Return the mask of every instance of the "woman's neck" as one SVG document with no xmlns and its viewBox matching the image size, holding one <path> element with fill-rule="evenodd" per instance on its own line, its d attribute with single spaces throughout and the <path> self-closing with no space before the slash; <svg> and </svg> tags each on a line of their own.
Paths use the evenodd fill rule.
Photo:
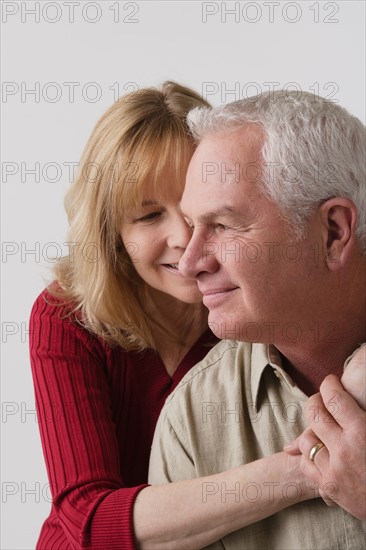
<svg viewBox="0 0 366 550">
<path fill-rule="evenodd" d="M 182 302 L 172 297 L 158 293 L 154 293 L 149 298 L 149 312 L 153 321 L 151 329 L 156 345 L 157 350 L 170 376 L 173 374 L 183 358 L 207 328 L 208 324 L 208 312 L 202 303 L 188 304 Z"/>
</svg>

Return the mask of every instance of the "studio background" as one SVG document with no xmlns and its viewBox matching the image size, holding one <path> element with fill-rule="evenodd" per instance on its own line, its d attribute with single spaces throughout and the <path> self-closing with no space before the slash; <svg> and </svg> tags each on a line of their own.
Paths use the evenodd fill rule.
<svg viewBox="0 0 366 550">
<path fill-rule="evenodd" d="M 365 5 L 364 1 L 312 2 L 213 2 L 183 1 L 89 2 L 81 0 L 77 2 L 2 2 L 2 212 L 2 283 L 1 300 L 2 370 L 1 463 L 2 549 L 34 549 L 42 523 L 50 510 L 50 496 L 36 419 L 28 350 L 28 320 L 33 301 L 51 278 L 54 257 L 67 252 L 67 222 L 63 207 L 63 197 L 87 139 L 98 118 L 119 96 L 144 86 L 157 85 L 165 80 L 174 80 L 192 87 L 204 95 L 212 104 L 217 105 L 273 89 L 303 89 L 338 102 L 365 123 Z"/>
</svg>

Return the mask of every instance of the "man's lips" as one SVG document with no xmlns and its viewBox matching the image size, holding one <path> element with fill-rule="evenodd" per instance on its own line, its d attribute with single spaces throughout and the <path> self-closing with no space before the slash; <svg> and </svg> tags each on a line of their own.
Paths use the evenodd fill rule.
<svg viewBox="0 0 366 550">
<path fill-rule="evenodd" d="M 238 289 L 238 287 L 234 287 L 224 288 L 220 287 L 218 288 L 210 289 L 206 289 L 198 288 L 203 295 L 203 303 L 208 307 L 212 306 L 217 305 L 221 302 L 229 297 L 231 293 Z"/>
<path fill-rule="evenodd" d="M 208 296 L 216 294 L 220 294 L 230 292 L 237 289 L 239 287 L 222 287 L 211 289 L 204 289 L 199 286 L 199 289 L 201 293 L 205 296 Z"/>
</svg>

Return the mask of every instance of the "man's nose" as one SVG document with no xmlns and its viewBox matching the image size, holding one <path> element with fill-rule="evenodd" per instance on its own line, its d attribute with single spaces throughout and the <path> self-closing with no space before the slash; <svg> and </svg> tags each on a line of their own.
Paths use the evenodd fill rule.
<svg viewBox="0 0 366 550">
<path fill-rule="evenodd" d="M 205 241 L 194 234 L 193 234 L 189 243 L 184 253 L 179 262 L 179 271 L 185 276 L 191 278 L 197 278 L 200 274 L 205 272 L 212 273 L 218 269 L 218 262 L 216 257 L 217 247 L 215 243 Z"/>
</svg>

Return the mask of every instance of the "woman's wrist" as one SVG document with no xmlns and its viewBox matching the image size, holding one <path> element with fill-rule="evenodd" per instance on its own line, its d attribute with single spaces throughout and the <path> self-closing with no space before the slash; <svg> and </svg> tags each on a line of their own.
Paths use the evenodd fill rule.
<svg viewBox="0 0 366 550">
<path fill-rule="evenodd" d="M 240 489 L 242 497 L 247 499 L 248 501 L 257 499 L 273 513 L 296 503 L 318 497 L 318 487 L 307 480 L 300 469 L 301 456 L 297 456 L 289 455 L 284 452 L 280 452 L 245 465 L 238 467 L 238 477 L 240 481 Z"/>
</svg>

